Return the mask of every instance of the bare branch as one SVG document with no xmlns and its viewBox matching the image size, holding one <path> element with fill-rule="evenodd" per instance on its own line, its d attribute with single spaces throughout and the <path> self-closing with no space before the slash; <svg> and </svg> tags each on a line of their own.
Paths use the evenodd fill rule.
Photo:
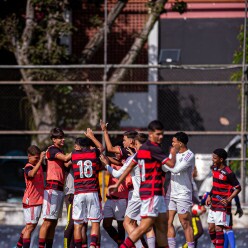
<svg viewBox="0 0 248 248">
<path fill-rule="evenodd" d="M 158 20 L 161 13 L 163 12 L 165 3 L 168 1 L 166 0 L 157 0 L 154 4 L 154 5 L 151 9 L 148 19 L 143 28 L 140 34 L 135 40 L 132 46 L 129 51 L 120 63 L 121 64 L 130 64 L 134 63 L 141 50 L 144 46 L 148 38 L 149 34 L 157 20 Z M 127 68 L 117 68 L 113 73 L 109 81 L 118 83 L 119 82 L 123 79 L 126 74 L 128 70 Z M 108 86 L 107 91 L 107 97 L 111 97 L 113 95 L 115 88 L 115 86 Z"/>
</svg>

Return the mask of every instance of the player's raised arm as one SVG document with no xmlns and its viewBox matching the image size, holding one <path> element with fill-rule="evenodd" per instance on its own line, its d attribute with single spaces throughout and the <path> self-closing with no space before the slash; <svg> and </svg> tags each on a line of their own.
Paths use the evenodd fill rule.
<svg viewBox="0 0 248 248">
<path fill-rule="evenodd" d="M 45 152 L 41 152 L 39 161 L 37 163 L 33 168 L 33 169 L 28 172 L 28 177 L 34 177 L 39 169 L 42 163 L 43 159 L 45 156 Z"/>
<path fill-rule="evenodd" d="M 194 159 L 194 155 L 192 152 L 188 155 L 187 160 L 183 160 L 182 162 L 178 164 L 173 168 L 171 168 L 165 164 L 164 164 L 162 168 L 165 172 L 164 168 L 171 172 L 175 174 L 187 169 L 190 167 L 192 167 L 191 161 L 195 160 Z"/>
<path fill-rule="evenodd" d="M 71 160 L 71 153 L 65 154 L 61 153 L 57 153 L 59 154 L 56 154 L 56 158 L 62 161 L 67 162 L 70 160 Z"/>
<path fill-rule="evenodd" d="M 106 145 L 108 151 L 111 152 L 116 153 L 120 153 L 119 147 L 115 146 L 112 145 L 108 132 L 107 127 L 107 123 L 106 123 L 101 120 L 100 121 L 100 125 L 102 130 L 104 134 L 104 138 Z"/>
<path fill-rule="evenodd" d="M 173 146 L 170 151 L 170 156 L 171 154 L 170 158 L 166 159 L 162 162 L 162 169 L 163 167 L 164 164 L 168 166 L 169 168 L 173 168 L 175 166 L 176 162 L 176 155 L 177 151 Z"/>
<path fill-rule="evenodd" d="M 136 165 L 137 163 L 134 161 L 132 161 L 123 173 L 116 184 L 109 186 L 108 189 L 109 192 L 117 190 L 120 185 L 125 179 L 132 170 Z"/>
<path fill-rule="evenodd" d="M 87 136 L 85 137 L 87 137 L 93 141 L 96 146 L 100 151 L 101 153 L 104 152 L 105 149 L 104 148 L 100 141 L 97 140 L 92 130 L 93 129 L 87 128 L 86 132 L 83 133 Z"/>
<path fill-rule="evenodd" d="M 109 158 L 108 158 L 102 154 L 101 153 L 100 159 L 101 161 L 104 165 L 106 169 L 112 176 L 116 178 L 120 178 L 121 176 L 124 172 L 129 166 L 132 161 L 132 159 L 128 159 L 119 170 L 117 170 L 113 168 L 109 165 Z"/>
</svg>

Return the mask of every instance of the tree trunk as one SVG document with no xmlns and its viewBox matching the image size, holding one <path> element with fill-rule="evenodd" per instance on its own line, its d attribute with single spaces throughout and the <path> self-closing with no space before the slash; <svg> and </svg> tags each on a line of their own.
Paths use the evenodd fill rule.
<svg viewBox="0 0 248 248">
<path fill-rule="evenodd" d="M 91 85 L 89 92 L 89 98 L 91 99 L 88 110 L 85 116 L 79 122 L 75 128 L 82 128 L 86 123 L 92 127 L 94 127 L 98 124 L 99 120 L 99 114 L 102 110 L 102 100 L 101 102 L 102 96 L 102 89 L 98 89 L 100 88 L 93 85 Z M 95 34 L 90 40 L 83 50 L 82 55 L 81 63 L 84 64 L 92 60 L 92 59 L 96 53 L 103 44 L 104 40 L 104 36 L 105 24 L 103 24 L 103 25 Z M 114 6 L 108 14 L 107 23 L 107 32 L 109 33 L 115 21 L 118 17 L 127 4 L 128 0 L 119 0 Z"/>
<path fill-rule="evenodd" d="M 129 51 L 123 59 L 120 64 L 126 65 L 133 64 L 138 56 L 141 50 L 145 44 L 148 38 L 150 32 L 154 26 L 154 25 L 159 18 L 161 13 L 163 12 L 165 3 L 168 1 L 166 0 L 157 0 L 154 4 L 154 5 L 151 9 L 148 19 L 143 28 L 140 34 L 135 40 L 132 46 Z M 117 84 L 115 85 L 108 85 L 106 94 L 108 98 L 112 97 L 114 93 L 117 86 L 118 82 L 122 81 L 126 74 L 128 70 L 127 68 L 117 68 L 113 73 L 109 80 L 110 82 L 114 82 Z"/>
<path fill-rule="evenodd" d="M 26 84 L 24 83 L 32 81 L 32 77 L 30 71 L 31 70 L 27 70 L 21 69 L 22 81 L 23 88 L 27 96 L 32 112 L 32 117 L 34 126 L 33 128 L 38 131 L 50 131 L 54 126 L 56 122 L 56 112 L 55 103 L 52 101 L 46 102 L 42 93 L 35 89 L 32 85 Z M 36 24 L 34 21 L 34 10 L 30 0 L 28 0 L 26 8 L 26 24 L 24 30 L 22 34 L 21 41 L 14 41 L 16 45 L 15 55 L 18 65 L 29 65 L 30 63 L 28 56 L 28 52 L 29 46 L 31 41 L 34 28 Z M 45 145 L 48 135 L 38 135 L 36 141 L 37 145 Z"/>
</svg>

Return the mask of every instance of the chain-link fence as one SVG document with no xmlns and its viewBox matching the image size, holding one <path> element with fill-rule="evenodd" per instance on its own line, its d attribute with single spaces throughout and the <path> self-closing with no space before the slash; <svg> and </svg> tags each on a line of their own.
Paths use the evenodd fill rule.
<svg viewBox="0 0 248 248">
<path fill-rule="evenodd" d="M 151 120 L 158 119 L 162 121 L 165 127 L 164 149 L 168 152 L 172 135 L 177 131 L 185 131 L 190 137 L 189 147 L 196 153 L 199 164 L 209 169 L 211 162 L 211 158 L 206 159 L 215 148 L 222 147 L 228 151 L 230 164 L 240 179 L 243 187 L 242 200 L 247 202 L 246 188 L 246 154 L 241 152 L 246 148 L 246 109 L 247 101 L 242 101 L 243 93 L 247 82 L 231 81 L 231 77 L 242 69 L 240 66 L 158 66 L 136 65 L 130 66 L 110 65 L 106 67 L 97 65 L 88 65 L 84 66 L 39 66 L 22 67 L 26 70 L 46 70 L 67 71 L 73 75 L 80 75 L 84 80 L 76 81 L 77 79 L 61 81 L 19 81 L 19 66 L 8 67 L 0 66 L 0 73 L 14 79 L 16 81 L 0 81 L 0 108 L 1 112 L 0 121 L 0 174 L 3 193 L 15 195 L 19 190 L 21 196 L 24 185 L 22 167 L 26 161 L 26 149 L 30 144 L 36 142 L 44 150 L 48 145 L 48 136 L 50 129 L 56 125 L 66 131 L 66 152 L 71 151 L 74 139 L 82 134 L 87 127 L 92 128 L 99 140 L 104 142 L 99 123 L 100 119 L 107 121 L 112 143 L 120 145 L 122 141 L 122 134 L 125 130 L 132 129 L 146 132 L 146 127 Z M 117 84 L 113 79 L 113 73 L 120 68 L 127 68 L 124 79 Z M 106 178 L 104 173 L 100 178 L 102 182 L 102 189 L 106 188 Z M 150 74 L 156 74 L 158 80 L 154 82 L 148 80 Z M 108 81 L 101 80 L 106 72 Z M 10 68 L 13 78 L 9 76 Z M 201 177 L 199 183 L 203 182 Z"/>
</svg>

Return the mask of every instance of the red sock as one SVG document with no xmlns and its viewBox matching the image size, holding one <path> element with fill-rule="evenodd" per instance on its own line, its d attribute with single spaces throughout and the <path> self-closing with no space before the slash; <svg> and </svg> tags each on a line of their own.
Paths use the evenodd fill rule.
<svg viewBox="0 0 248 248">
<path fill-rule="evenodd" d="M 39 248 L 45 248 L 45 239 L 39 238 Z"/>
<path fill-rule="evenodd" d="M 74 239 L 74 243 L 76 248 L 82 248 L 82 239 Z M 86 245 L 86 247 L 87 247 L 87 246 Z"/>
<path fill-rule="evenodd" d="M 92 246 L 96 247 L 97 245 L 98 240 L 98 236 L 94 234 L 90 236 L 91 238 L 90 246 Z"/>
<path fill-rule="evenodd" d="M 215 245 L 216 239 L 216 232 L 215 231 L 213 232 L 209 232 L 210 238 L 213 244 Z"/>
<path fill-rule="evenodd" d="M 224 246 L 224 232 L 222 231 L 218 232 L 216 232 L 216 238 L 215 247 L 218 248 L 223 248 Z"/>
<path fill-rule="evenodd" d="M 29 238 L 27 239 L 23 239 L 23 248 L 30 248 L 30 243 L 31 239 Z"/>
<path fill-rule="evenodd" d="M 135 247 L 135 246 L 132 240 L 128 237 L 127 237 L 123 243 L 123 244 L 120 245 L 120 248 L 131 248 Z"/>
<path fill-rule="evenodd" d="M 21 233 L 18 241 L 16 246 L 17 248 L 21 248 L 23 245 L 23 234 Z"/>
</svg>

